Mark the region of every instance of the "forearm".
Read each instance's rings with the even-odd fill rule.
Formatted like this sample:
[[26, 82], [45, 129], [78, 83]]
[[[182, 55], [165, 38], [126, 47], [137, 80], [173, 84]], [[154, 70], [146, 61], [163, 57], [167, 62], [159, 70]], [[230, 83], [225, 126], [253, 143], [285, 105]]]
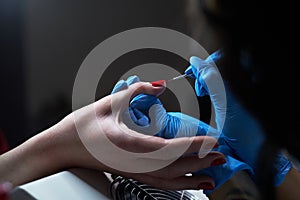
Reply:
[[65, 158], [68, 158], [67, 154], [69, 153], [67, 149], [61, 149], [67, 145], [62, 145], [64, 141], [64, 134], [62, 134], [60, 129], [55, 126], [36, 135], [28, 140], [22, 144], [0, 156], [0, 182], [6, 181], [10, 182], [15, 186], [49, 175], [65, 168], [70, 165], [71, 161]]
[[277, 187], [276, 189], [277, 199], [280, 200], [294, 200], [299, 199], [300, 195], [300, 189], [299, 191], [300, 181], [300, 174], [293, 166], [286, 176], [285, 179], [282, 184]]

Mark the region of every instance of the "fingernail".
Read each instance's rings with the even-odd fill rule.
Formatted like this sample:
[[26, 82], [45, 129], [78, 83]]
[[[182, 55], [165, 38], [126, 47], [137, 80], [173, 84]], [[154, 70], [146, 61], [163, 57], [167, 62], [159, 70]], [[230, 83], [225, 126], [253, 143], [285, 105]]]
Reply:
[[214, 146], [213, 147], [213, 148], [217, 148], [219, 145], [219, 143], [217, 141]]
[[222, 164], [226, 163], [226, 160], [223, 158], [218, 158], [216, 159], [211, 162], [211, 166], [221, 165]]
[[166, 85], [166, 81], [164, 80], [156, 80], [158, 81], [151, 82], [152, 86], [157, 87], [163, 87], [161, 86], [165, 87]]
[[213, 187], [212, 183], [208, 182], [203, 182], [204, 183], [200, 183], [198, 186], [199, 189], [209, 190], [213, 190], [214, 189], [214, 185]]

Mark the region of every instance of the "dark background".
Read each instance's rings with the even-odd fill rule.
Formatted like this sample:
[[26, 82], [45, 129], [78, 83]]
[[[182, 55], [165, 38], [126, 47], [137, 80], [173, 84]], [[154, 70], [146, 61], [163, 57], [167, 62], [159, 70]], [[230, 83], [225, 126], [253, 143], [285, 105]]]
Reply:
[[[163, 27], [173, 29], [189, 35], [195, 39], [210, 52], [214, 49], [209, 30], [197, 15], [197, 25], [203, 29], [198, 29], [194, 23], [191, 24], [188, 20], [192, 12], [186, 12], [187, 8], [186, 3], [194, 1], [168, 0], [141, 1], [136, 0], [18, 0], [0, 0], [0, 89], [1, 93], [0, 104], [0, 128], [5, 134], [11, 148], [19, 144], [28, 138], [54, 124], [71, 111], [71, 101], [73, 84], [78, 69], [89, 52], [97, 45], [109, 37], [122, 31], [138, 27], [151, 26]], [[129, 53], [120, 57], [110, 66], [104, 79], [100, 80], [105, 89], [101, 94], [97, 94], [98, 98], [110, 93], [114, 84], [128, 68], [144, 63], [155, 62], [172, 66], [178, 70], [183, 72], [189, 63], [170, 53], [158, 50], [149, 49]], [[203, 120], [206, 120], [210, 109], [207, 105], [208, 99], [200, 98], [200, 103]], [[169, 110], [176, 110], [177, 103], [165, 104]], [[162, 98], [172, 98], [172, 93], [167, 91]], [[192, 31], [191, 26], [200, 31]]]

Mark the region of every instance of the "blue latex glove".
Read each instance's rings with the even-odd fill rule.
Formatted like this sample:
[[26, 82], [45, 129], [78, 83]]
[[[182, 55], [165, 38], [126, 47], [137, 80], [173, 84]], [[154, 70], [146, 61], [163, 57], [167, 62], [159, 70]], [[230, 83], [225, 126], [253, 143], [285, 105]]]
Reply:
[[[160, 137], [167, 138], [183, 137], [188, 136], [202, 135], [206, 135], [208, 130], [207, 125], [203, 122], [199, 120], [194, 120], [194, 118], [184, 114], [176, 114], [176, 116], [171, 113], [167, 113], [160, 100], [156, 97], [152, 95], [144, 94], [139, 94], [131, 100], [130, 105], [127, 112], [126, 111], [123, 118], [125, 124], [130, 128], [134, 129], [134, 130], [143, 132], [147, 131], [147, 134], [155, 135]], [[127, 88], [132, 84], [139, 81], [139, 77], [135, 76], [131, 76], [126, 80], [121, 80], [113, 87], [112, 93], [114, 93]], [[148, 128], [151, 123], [153, 128]], [[128, 116], [130, 116], [131, 120], [127, 120]]]
[[[231, 139], [230, 139], [222, 134], [221, 133], [220, 137], [217, 130], [213, 128], [207, 124], [197, 119], [179, 112], [168, 112], [170, 119], [167, 123], [167, 127], [162, 132], [163, 134], [158, 135], [162, 137], [171, 130], [176, 132], [176, 128], [179, 127], [180, 119], [181, 117], [185, 118], [182, 121], [188, 129], [188, 127], [198, 124], [198, 130], [197, 135], [206, 135], [202, 133], [210, 133], [211, 137], [215, 135], [218, 137], [219, 136], [219, 147], [212, 150], [214, 151], [218, 151], [224, 154], [226, 158], [226, 163], [216, 166], [211, 166], [205, 169], [191, 173], [197, 175], [207, 175], [213, 178], [215, 182], [215, 188], [212, 190], [205, 190], [203, 191], [207, 196], [217, 189], [224, 183], [232, 177], [236, 172], [244, 170], [248, 172], [251, 176], [255, 175], [253, 169], [247, 164], [235, 158], [237, 157], [227, 143], [231, 142], [235, 142]], [[168, 135], [171, 136], [170, 132]]]
[[[149, 118], [146, 116], [141, 112], [137, 109], [132, 107], [129, 107], [128, 110], [133, 121], [137, 124], [141, 126], [145, 126], [149, 124]], [[114, 87], [111, 93], [112, 94], [117, 92], [128, 88], [128, 86], [132, 84], [140, 81], [139, 77], [137, 76], [129, 76], [126, 81], [122, 80], [118, 81]]]
[[[213, 150], [219, 151], [223, 153], [226, 157], [227, 163], [217, 166], [212, 166], [204, 170], [198, 171], [193, 174], [204, 174], [210, 176], [214, 179], [215, 183], [215, 189], [213, 190], [206, 190], [204, 191], [207, 195], [216, 189], [231, 177], [235, 172], [243, 170], [247, 170], [250, 174], [254, 173], [251, 167], [245, 163], [235, 159], [231, 148], [226, 145], [228, 142], [230, 140], [222, 135], [219, 137], [218, 131], [207, 124], [197, 119], [182, 113], [178, 112], [166, 112], [162, 104], [158, 98], [154, 96], [146, 94], [140, 94], [132, 99], [129, 109], [133, 112], [129, 112], [132, 120], [138, 125], [143, 126], [147, 126], [146, 122], [150, 123], [150, 120], [160, 119], [164, 117], [151, 117], [149, 113], [152, 106], [159, 105], [158, 109], [156, 109], [154, 114], [163, 115], [165, 116], [162, 124], [158, 125], [161, 129], [154, 135], [165, 138], [183, 137], [186, 136], [203, 135], [207, 135], [209, 131], [209, 136], [216, 136], [219, 140], [219, 147]], [[129, 77], [126, 81], [122, 80], [117, 83], [113, 89], [113, 93], [121, 90], [127, 88], [131, 84], [135, 82], [139, 81], [138, 77], [134, 76], [133, 77]], [[144, 119], [143, 122], [141, 124], [139, 119]], [[161, 122], [156, 122], [158, 124]]]
[[213, 178], [216, 184], [214, 189], [212, 190], [203, 190], [203, 191], [206, 195], [210, 195], [212, 193], [228, 180], [237, 172], [241, 171], [245, 171], [251, 176], [253, 176], [254, 172], [252, 168], [247, 164], [237, 159], [232, 150], [228, 145], [224, 144], [222, 144], [215, 150], [221, 152], [225, 155], [226, 159], [226, 163], [216, 166], [211, 166], [207, 168], [193, 173], [193, 174], [198, 175], [207, 175]]
[[[198, 96], [210, 95], [211, 101], [215, 108], [216, 116], [216, 121], [223, 122], [224, 126], [221, 132], [227, 137], [233, 139], [228, 141], [228, 146], [233, 149], [234, 153], [238, 156], [237, 158], [245, 162], [255, 169], [260, 149], [263, 148], [262, 145], [265, 139], [265, 137], [262, 129], [258, 122], [240, 105], [232, 93], [228, 89], [225, 82], [226, 95], [227, 99], [219, 98], [225, 94], [219, 94], [220, 90], [210, 90], [220, 83], [220, 76], [218, 70], [214, 65], [221, 57], [223, 53], [219, 50], [214, 53], [204, 60], [194, 56], [190, 58], [190, 66], [186, 69], [185, 73], [193, 73], [193, 75], [196, 79], [195, 84], [195, 91]], [[276, 157], [275, 166], [277, 173], [275, 177], [274, 183], [275, 187], [281, 184], [292, 165], [290, 161], [282, 154], [278, 154]], [[213, 87], [208, 87], [210, 83]], [[217, 84], [213, 83], [217, 81]]]

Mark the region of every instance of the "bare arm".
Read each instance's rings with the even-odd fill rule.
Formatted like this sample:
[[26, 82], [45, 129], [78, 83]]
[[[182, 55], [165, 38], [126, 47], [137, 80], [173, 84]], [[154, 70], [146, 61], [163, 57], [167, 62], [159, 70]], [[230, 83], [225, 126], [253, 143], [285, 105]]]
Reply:
[[62, 149], [61, 147], [65, 147], [67, 142], [75, 139], [74, 135], [70, 134], [65, 134], [59, 133], [55, 126], [42, 132], [31, 138], [22, 144], [0, 156], [0, 182], [6, 181], [11, 182], [14, 186], [18, 185], [52, 174], [56, 172], [64, 169], [71, 165], [71, 160], [66, 159], [69, 153], [66, 148]]
[[[201, 136], [170, 139], [169, 140], [153, 136], [147, 136], [129, 129], [116, 118], [116, 114], [112, 110], [112, 98], [116, 103], [125, 104], [120, 106], [115, 104], [116, 107], [124, 110], [128, 107], [126, 98], [142, 93], [146, 93], [156, 95], [163, 90], [160, 88], [151, 86], [151, 84], [139, 82], [130, 86], [129, 88], [112, 95], [107, 96], [70, 114], [58, 123], [46, 130], [36, 135], [17, 147], [6, 153], [0, 156], [0, 182], [10, 182], [15, 186], [52, 174], [59, 171], [73, 167], [89, 168], [108, 172], [135, 179], [149, 185], [163, 189], [202, 189], [209, 184], [213, 186], [214, 182], [212, 178], [204, 175], [192, 176], [184, 176], [188, 173], [202, 169], [211, 165], [214, 160], [219, 159], [225, 159], [224, 154], [217, 152], [210, 152], [204, 158], [199, 158], [198, 155], [191, 155], [199, 150], [205, 140], [206, 144], [217, 144], [213, 137]], [[150, 165], [156, 169], [140, 172], [123, 170], [125, 165], [128, 169], [134, 168], [138, 164], [149, 169]], [[183, 149], [186, 156], [182, 156], [174, 154], [179, 149]], [[151, 153], [161, 149], [166, 149], [161, 153]], [[126, 158], [121, 154], [125, 152], [130, 152]], [[109, 138], [110, 142], [104, 142], [105, 138]], [[90, 150], [95, 150], [96, 154], [91, 154]], [[120, 114], [123, 110], [118, 110]], [[90, 146], [89, 152], [87, 147]], [[211, 145], [206, 148], [211, 148]]]

